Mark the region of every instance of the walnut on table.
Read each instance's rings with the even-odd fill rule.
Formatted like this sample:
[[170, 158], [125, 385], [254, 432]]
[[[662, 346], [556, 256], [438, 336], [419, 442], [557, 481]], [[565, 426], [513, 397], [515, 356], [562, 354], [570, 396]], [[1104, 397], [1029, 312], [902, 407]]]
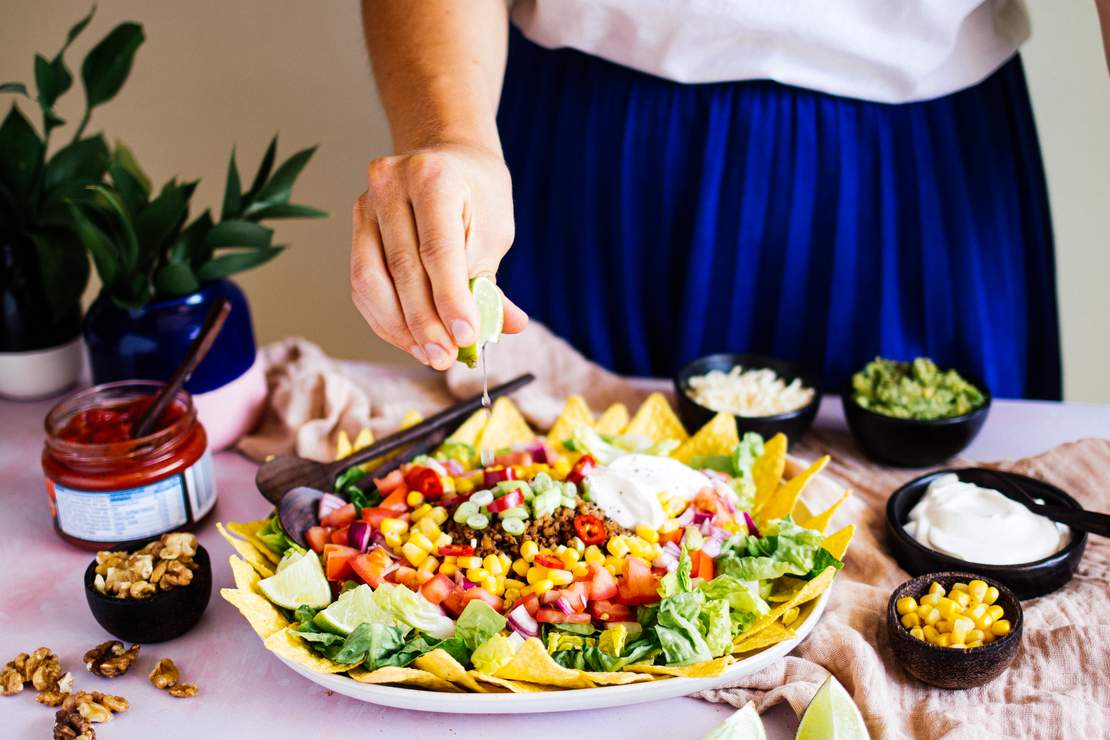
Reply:
[[85, 653], [84, 660], [87, 669], [96, 676], [111, 678], [125, 674], [139, 654], [141, 646], [137, 643], [125, 649], [123, 643], [117, 640], [110, 640], [96, 646]]
[[198, 692], [198, 688], [195, 684], [187, 683], [179, 683], [167, 690], [169, 694], [177, 698], [186, 698], [195, 696]]
[[91, 724], [110, 721], [116, 713], [129, 709], [129, 704], [125, 698], [98, 692], [78, 691], [67, 696], [55, 716], [54, 735], [55, 740], [92, 740], [96, 736]]
[[150, 682], [157, 688], [168, 691], [171, 696], [178, 698], [188, 698], [196, 695], [199, 689], [195, 684], [185, 683], [180, 683], [180, 671], [171, 659], [165, 658], [159, 660], [149, 675]]
[[73, 678], [71, 673], [67, 672], [59, 679], [57, 685], [53, 687], [40, 692], [36, 697], [36, 701], [45, 705], [55, 707], [61, 705], [73, 690]]
[[21, 692], [28, 682], [38, 691], [44, 691], [56, 688], [63, 675], [58, 658], [49, 648], [41, 647], [31, 654], [21, 653], [7, 663], [0, 675], [0, 686], [4, 695], [11, 695]]

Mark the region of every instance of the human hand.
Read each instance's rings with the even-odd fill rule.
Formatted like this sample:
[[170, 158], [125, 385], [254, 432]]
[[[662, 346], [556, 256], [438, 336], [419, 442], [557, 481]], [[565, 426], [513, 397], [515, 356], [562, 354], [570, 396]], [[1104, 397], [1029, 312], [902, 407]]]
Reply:
[[[482, 274], [494, 276], [501, 259], [512, 244], [514, 232], [510, 175], [500, 155], [487, 149], [468, 145], [442, 145], [373, 160], [368, 167], [368, 188], [354, 204], [351, 267], [352, 294], [355, 305], [376, 335], [438, 370], [446, 370], [455, 360], [458, 347], [475, 343], [478, 326], [477, 308], [469, 291], [469, 278]], [[525, 313], [505, 297], [503, 334], [520, 332], [528, 321]]]

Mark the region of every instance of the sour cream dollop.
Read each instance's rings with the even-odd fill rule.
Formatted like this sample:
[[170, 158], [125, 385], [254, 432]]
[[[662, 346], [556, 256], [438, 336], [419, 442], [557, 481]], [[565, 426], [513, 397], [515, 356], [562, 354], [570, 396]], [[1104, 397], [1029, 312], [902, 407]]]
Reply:
[[905, 531], [926, 547], [969, 562], [994, 565], [1008, 565], [1031, 562], [1047, 557], [1063, 549], [1071, 539], [1069, 529], [1033, 512], [995, 490], [962, 481], [953, 473], [936, 478], [931, 484], [922, 499], [910, 512]]
[[586, 484], [590, 498], [606, 515], [623, 527], [630, 528], [642, 523], [658, 530], [667, 518], [658, 496], [663, 492], [669, 497], [690, 501], [701, 489], [713, 486], [708, 477], [672, 458], [646, 454], [634, 453], [619, 457], [607, 466], [594, 468], [586, 475]]

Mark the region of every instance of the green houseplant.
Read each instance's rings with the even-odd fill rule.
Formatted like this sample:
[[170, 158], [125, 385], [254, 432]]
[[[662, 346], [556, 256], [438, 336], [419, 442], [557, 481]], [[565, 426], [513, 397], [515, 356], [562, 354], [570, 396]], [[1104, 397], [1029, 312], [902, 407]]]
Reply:
[[0, 302], [4, 307], [0, 329], [0, 393], [16, 397], [47, 396], [75, 382], [80, 366], [81, 297], [89, 277], [88, 259], [75, 231], [72, 213], [67, 202], [87, 186], [101, 181], [113, 158], [102, 135], [85, 135], [93, 109], [114, 98], [128, 77], [136, 51], [145, 39], [141, 25], [121, 22], [86, 54], [79, 73], [85, 94], [84, 112], [67, 143], [52, 148], [53, 134], [66, 123], [54, 109], [58, 101], [73, 85], [74, 79], [63, 56], [91, 21], [95, 8], [70, 29], [60, 50], [51, 59], [37, 53], [34, 60], [35, 101], [42, 118], [38, 132], [19, 107], [19, 97], [32, 98], [25, 83], [2, 82], [0, 92], [16, 96], [0, 127]]

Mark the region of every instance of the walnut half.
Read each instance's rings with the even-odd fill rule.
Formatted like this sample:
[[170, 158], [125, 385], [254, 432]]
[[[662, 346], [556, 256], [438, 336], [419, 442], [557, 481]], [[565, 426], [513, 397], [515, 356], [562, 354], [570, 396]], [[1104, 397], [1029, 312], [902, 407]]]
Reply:
[[85, 665], [90, 672], [101, 677], [112, 678], [126, 673], [132, 663], [138, 656], [141, 646], [134, 643], [130, 648], [125, 649], [123, 643], [117, 640], [110, 640], [96, 646], [85, 653], [84, 658]]
[[168, 693], [172, 696], [179, 698], [186, 698], [195, 696], [198, 692], [198, 688], [195, 684], [185, 683], [179, 683], [168, 689]]
[[161, 658], [149, 675], [149, 680], [156, 688], [166, 690], [176, 685], [179, 679], [179, 672], [173, 661], [167, 658]]
[[21, 692], [25, 684], [30, 683], [36, 690], [43, 691], [55, 688], [62, 677], [62, 672], [58, 658], [49, 648], [41, 647], [31, 654], [21, 653], [7, 663], [0, 675], [0, 688], [5, 696]]

